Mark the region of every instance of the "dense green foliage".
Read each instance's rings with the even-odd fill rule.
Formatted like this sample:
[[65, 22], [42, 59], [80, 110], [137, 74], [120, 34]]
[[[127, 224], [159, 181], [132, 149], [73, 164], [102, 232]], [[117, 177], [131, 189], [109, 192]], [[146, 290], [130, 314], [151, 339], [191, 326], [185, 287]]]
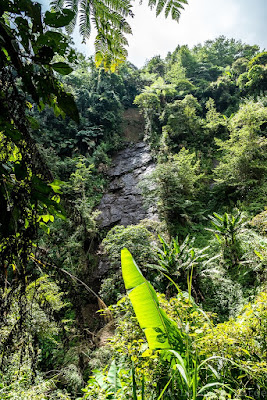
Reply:
[[[0, 399], [147, 399], [263, 399], [266, 392], [266, 306], [267, 225], [266, 220], [267, 89], [266, 54], [257, 47], [222, 37], [194, 47], [179, 46], [164, 59], [156, 55], [140, 70], [126, 61], [125, 36], [130, 30], [126, 17], [131, 15], [131, 1], [69, 2], [54, 1], [54, 9], [43, 14], [40, 5], [29, 0], [3, 0], [0, 6], [0, 175], [0, 259], [1, 263], [0, 278]], [[107, 232], [99, 227], [97, 206], [108, 183], [107, 173], [113, 155], [128, 144], [123, 128], [125, 110], [138, 107], [145, 120], [144, 140], [150, 147], [156, 166], [140, 185], [147, 206], [157, 205], [159, 221], [145, 220], [136, 225], [115, 226]], [[80, 8], [80, 32], [85, 39], [93, 22], [97, 29], [95, 62], [75, 52], [64, 29], [72, 31]], [[185, 1], [156, 1], [149, 1], [150, 8], [178, 20]], [[110, 265], [103, 280], [98, 277], [97, 266], [100, 251]], [[122, 273], [133, 307], [125, 294], [120, 268], [120, 252], [127, 246], [141, 269], [135, 265], [128, 251], [123, 251]], [[94, 312], [104, 308], [103, 316]]]
[[[85, 390], [84, 398], [183, 399], [241, 399], [246, 398], [263, 399], [266, 388], [265, 330], [266, 326], [266, 211], [263, 211], [266, 203], [266, 78], [264, 73], [266, 66], [265, 53], [260, 53], [258, 47], [220, 37], [214, 41], [209, 41], [190, 50], [187, 46], [179, 47], [163, 61], [158, 55], [150, 60], [140, 72], [145, 86], [134, 102], [143, 114], [146, 124], [145, 140], [149, 143], [157, 164], [153, 173], [140, 184], [148, 206], [154, 205], [156, 199], [161, 223], [156, 230], [146, 231], [142, 225], [112, 228], [103, 241], [104, 249], [114, 268], [118, 261], [119, 252], [125, 245], [134, 254], [142, 270], [160, 292], [166, 293], [166, 298], [155, 293], [148, 282], [142, 278], [137, 284], [133, 270], [122, 262], [122, 270], [137, 319], [127, 299], [121, 297], [121, 285], [118, 273], [114, 273], [103, 282], [101, 292], [104, 296], [111, 286], [120, 302], [110, 308], [115, 318], [116, 328], [115, 335], [106, 346], [112, 350], [110, 369], [95, 371]], [[151, 298], [164, 309], [180, 330], [183, 344], [178, 340], [168, 344], [171, 350], [153, 350], [160, 349], [170, 327], [159, 328], [156, 308], [148, 310]], [[146, 330], [153, 326], [153, 339], [147, 336], [148, 344], [137, 322]], [[111, 383], [111, 376], [117, 376], [118, 386]], [[175, 346], [179, 346], [179, 352], [175, 352]]]

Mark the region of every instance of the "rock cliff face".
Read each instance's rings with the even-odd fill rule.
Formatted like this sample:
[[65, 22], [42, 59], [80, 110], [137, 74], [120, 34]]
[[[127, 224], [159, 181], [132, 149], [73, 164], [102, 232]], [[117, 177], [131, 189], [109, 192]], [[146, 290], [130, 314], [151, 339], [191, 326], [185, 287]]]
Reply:
[[126, 226], [132, 224], [136, 224], [143, 219], [148, 218], [155, 219], [155, 210], [145, 210], [143, 206], [143, 200], [141, 194], [140, 188], [138, 188], [138, 184], [143, 177], [153, 171], [155, 165], [150, 154], [149, 148], [144, 142], [129, 145], [126, 149], [120, 151], [113, 159], [112, 165], [108, 173], [110, 180], [110, 184], [97, 209], [102, 212], [99, 218], [101, 228], [110, 228], [116, 225], [122, 225]]

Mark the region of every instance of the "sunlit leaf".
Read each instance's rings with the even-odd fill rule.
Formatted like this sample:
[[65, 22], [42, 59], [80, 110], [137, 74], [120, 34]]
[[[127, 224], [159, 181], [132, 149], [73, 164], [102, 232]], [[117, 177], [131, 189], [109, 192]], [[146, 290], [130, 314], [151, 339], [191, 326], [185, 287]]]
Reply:
[[73, 69], [67, 64], [63, 62], [57, 62], [49, 65], [56, 71], [62, 75], [67, 75], [73, 71]]
[[121, 252], [121, 256], [122, 272], [125, 285], [139, 323], [142, 329], [144, 330], [150, 349], [160, 349], [181, 348], [183, 347], [182, 334], [175, 323], [169, 319], [165, 312], [160, 308], [156, 293], [152, 286], [144, 277], [135, 262], [130, 252], [125, 247]]

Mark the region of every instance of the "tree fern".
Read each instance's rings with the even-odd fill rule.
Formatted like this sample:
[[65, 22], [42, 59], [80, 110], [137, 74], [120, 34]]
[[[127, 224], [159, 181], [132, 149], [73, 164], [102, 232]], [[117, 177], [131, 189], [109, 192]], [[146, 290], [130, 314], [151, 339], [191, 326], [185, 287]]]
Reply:
[[189, 4], [187, 0], [149, 0], [149, 6], [152, 10], [155, 6], [156, 8], [156, 14], [157, 16], [165, 9], [164, 13], [166, 18], [168, 17], [171, 12], [171, 18], [174, 20], [179, 21], [181, 10], [183, 10], [185, 4]]
[[91, 15], [90, 2], [87, 0], [81, 0], [80, 3], [80, 13], [79, 28], [80, 32], [84, 39], [89, 37], [91, 33]]
[[[79, 30], [84, 42], [91, 34], [92, 23], [97, 32], [95, 43], [96, 57], [96, 66], [103, 64], [106, 69], [114, 70], [118, 64], [124, 61], [127, 56], [127, 52], [126, 47], [128, 43], [125, 34], [132, 34], [131, 28], [126, 19], [128, 17], [133, 17], [132, 6], [131, 0], [52, 0], [51, 5], [55, 10], [59, 10], [65, 7], [74, 11], [75, 16], [66, 29], [68, 33], [72, 33], [78, 19]], [[165, 18], [171, 14], [172, 19], [178, 21], [184, 4], [187, 4], [187, 0], [149, 0], [148, 4], [151, 9], [155, 7], [157, 17], [165, 8]]]

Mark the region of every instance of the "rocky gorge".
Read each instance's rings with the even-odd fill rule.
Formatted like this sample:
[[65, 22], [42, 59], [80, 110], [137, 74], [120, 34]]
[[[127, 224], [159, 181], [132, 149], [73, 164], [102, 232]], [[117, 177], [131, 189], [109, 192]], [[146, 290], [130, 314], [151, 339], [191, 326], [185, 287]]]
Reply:
[[[131, 142], [126, 147], [115, 154], [112, 160], [111, 165], [106, 173], [109, 184], [96, 210], [99, 211], [98, 224], [101, 233], [107, 232], [116, 225], [122, 225], [126, 227], [129, 225], [134, 225], [145, 219], [158, 220], [156, 207], [147, 209], [144, 205], [144, 201], [139, 184], [145, 176], [149, 175], [155, 169], [155, 164], [148, 145], [142, 141], [135, 143]], [[110, 273], [110, 264], [100, 245], [96, 251], [97, 262], [91, 274], [89, 284], [95, 291], [99, 290], [101, 283]], [[88, 304], [83, 306], [81, 311], [84, 321], [89, 327], [93, 328], [94, 324], [99, 324], [98, 317], [96, 319], [96, 312], [99, 308], [93, 296]]]
[[132, 224], [136, 224], [146, 218], [155, 219], [155, 209], [145, 209], [144, 202], [142, 197], [141, 190], [138, 185], [143, 178], [152, 172], [155, 166], [154, 162], [150, 153], [149, 147], [143, 142], [139, 142], [131, 145], [124, 149], [118, 152], [112, 161], [112, 165], [107, 174], [110, 181], [107, 189], [97, 209], [101, 212], [99, 219], [100, 228], [107, 228], [109, 229], [115, 225], [122, 225], [126, 226]]
[[[155, 164], [148, 145], [143, 142], [129, 144], [126, 148], [121, 150], [113, 157], [111, 166], [107, 173], [109, 184], [106, 191], [103, 196], [97, 209], [100, 213], [98, 219], [98, 223], [101, 231], [108, 231], [116, 225], [124, 225], [122, 226], [134, 225], [145, 219], [157, 220], [157, 211], [155, 206], [147, 209], [144, 205], [144, 201], [139, 184], [145, 176], [149, 175], [155, 169]], [[99, 261], [98, 265], [94, 271], [94, 279], [100, 280], [109, 272], [109, 262], [103, 253], [100, 245], [98, 252]]]

